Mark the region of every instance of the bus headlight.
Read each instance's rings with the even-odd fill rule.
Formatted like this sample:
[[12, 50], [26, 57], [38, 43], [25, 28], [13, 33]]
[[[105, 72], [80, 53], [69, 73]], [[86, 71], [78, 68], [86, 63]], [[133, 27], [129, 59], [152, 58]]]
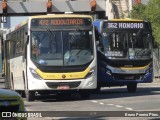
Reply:
[[92, 77], [94, 74], [96, 70], [96, 67], [91, 68], [90, 70], [85, 77], [86, 78]]
[[149, 74], [153, 69], [153, 67], [149, 67], [145, 72], [145, 74]]
[[30, 68], [29, 67], [31, 74], [32, 74], [34, 78], [41, 80], [43, 79], [39, 76], [39, 74], [34, 70], [36, 69]]

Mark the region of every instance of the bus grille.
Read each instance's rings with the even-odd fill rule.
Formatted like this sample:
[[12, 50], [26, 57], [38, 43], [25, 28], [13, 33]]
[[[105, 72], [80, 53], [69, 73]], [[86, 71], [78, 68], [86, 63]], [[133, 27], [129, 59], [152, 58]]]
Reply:
[[113, 75], [115, 80], [142, 80], [144, 75], [145, 74], [115, 74]]
[[79, 81], [75, 82], [53, 82], [55, 83], [51, 82], [46, 82], [47, 86], [51, 88], [56, 88], [61, 85], [67, 85], [71, 88], [75, 88], [79, 86], [81, 82]]

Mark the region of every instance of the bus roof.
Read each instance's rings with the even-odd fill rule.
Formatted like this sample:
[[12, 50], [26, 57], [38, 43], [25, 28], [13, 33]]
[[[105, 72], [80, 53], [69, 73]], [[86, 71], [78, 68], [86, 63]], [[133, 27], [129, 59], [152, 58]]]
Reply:
[[126, 18], [122, 19], [108, 19], [110, 20], [104, 19], [96, 19], [95, 21], [99, 22], [104, 21], [110, 21], [111, 23], [111, 21], [115, 22], [113, 21], [118, 22], [148, 22], [145, 20], [135, 19], [129, 18]]
[[128, 21], [132, 22], [131, 21], [137, 22], [135, 21], [139, 22], [143, 22], [145, 20], [136, 19], [127, 18], [123, 19], [112, 19], [107, 21], [123, 21], [121, 22], [126, 21], [130, 22]]
[[57, 18], [61, 17], [65, 18], [66, 17], [76, 17], [74, 18], [78, 17], [82, 18], [80, 17], [84, 18], [82, 17], [93, 18], [89, 15], [85, 15], [75, 14], [47, 14], [49, 15], [45, 15], [33, 16], [29, 17], [30, 19], [35, 18], [46, 18], [47, 17], [48, 18], [53, 17]]

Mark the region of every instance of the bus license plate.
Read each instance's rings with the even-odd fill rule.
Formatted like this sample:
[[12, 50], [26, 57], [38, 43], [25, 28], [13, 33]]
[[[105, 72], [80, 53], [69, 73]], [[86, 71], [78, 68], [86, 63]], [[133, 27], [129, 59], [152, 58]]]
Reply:
[[126, 79], [130, 79], [128, 80], [134, 79], [134, 76], [128, 76], [126, 77], [124, 78]]
[[67, 85], [61, 85], [56, 88], [59, 90], [67, 90], [71, 88]]

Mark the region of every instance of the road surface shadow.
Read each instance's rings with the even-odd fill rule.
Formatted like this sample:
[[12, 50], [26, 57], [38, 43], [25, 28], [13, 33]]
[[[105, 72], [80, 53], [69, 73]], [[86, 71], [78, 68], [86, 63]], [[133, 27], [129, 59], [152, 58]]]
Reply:
[[126, 97], [144, 96], [156, 95], [160, 95], [160, 87], [150, 87], [147, 86], [143, 87], [138, 87], [136, 92], [132, 93], [130, 93], [128, 92], [126, 87], [114, 87], [108, 88], [110, 87], [103, 88], [100, 92], [92, 94], [91, 94], [90, 98], [86, 99], [82, 99], [78, 93], [74, 93], [69, 96], [64, 94], [60, 95], [56, 96], [58, 95], [50, 95], [36, 96], [36, 100], [44, 102], [64, 102], [68, 101], [69, 102], [82, 100], [103, 99], [121, 98]]
[[[82, 118], [84, 117], [73, 118], [69, 117], [71, 118], [58, 118], [58, 120], [106, 120], [106, 118], [100, 118], [102, 117], [96, 118]], [[53, 120], [54, 120], [54, 119], [53, 118]]]
[[[59, 95], [54, 94], [56, 95], [50, 95], [36, 96], [36, 100], [44, 102], [67, 102], [65, 101], [69, 102], [70, 100], [70, 102], [82, 100], [88, 100], [86, 99], [82, 99], [78, 93], [74, 93], [70, 95], [69, 96], [64, 94], [63, 96], [63, 94]], [[88, 99], [90, 99], [89, 97]]]
[[126, 97], [141, 96], [157, 95], [160, 95], [160, 87], [138, 87], [136, 92], [130, 93], [128, 92], [126, 88], [123, 87], [122, 89], [121, 87], [119, 88], [115, 87], [117, 88], [111, 87], [113, 88], [109, 88], [103, 89], [98, 93], [92, 95], [91, 98], [94, 99], [108, 99], [117, 98]]

